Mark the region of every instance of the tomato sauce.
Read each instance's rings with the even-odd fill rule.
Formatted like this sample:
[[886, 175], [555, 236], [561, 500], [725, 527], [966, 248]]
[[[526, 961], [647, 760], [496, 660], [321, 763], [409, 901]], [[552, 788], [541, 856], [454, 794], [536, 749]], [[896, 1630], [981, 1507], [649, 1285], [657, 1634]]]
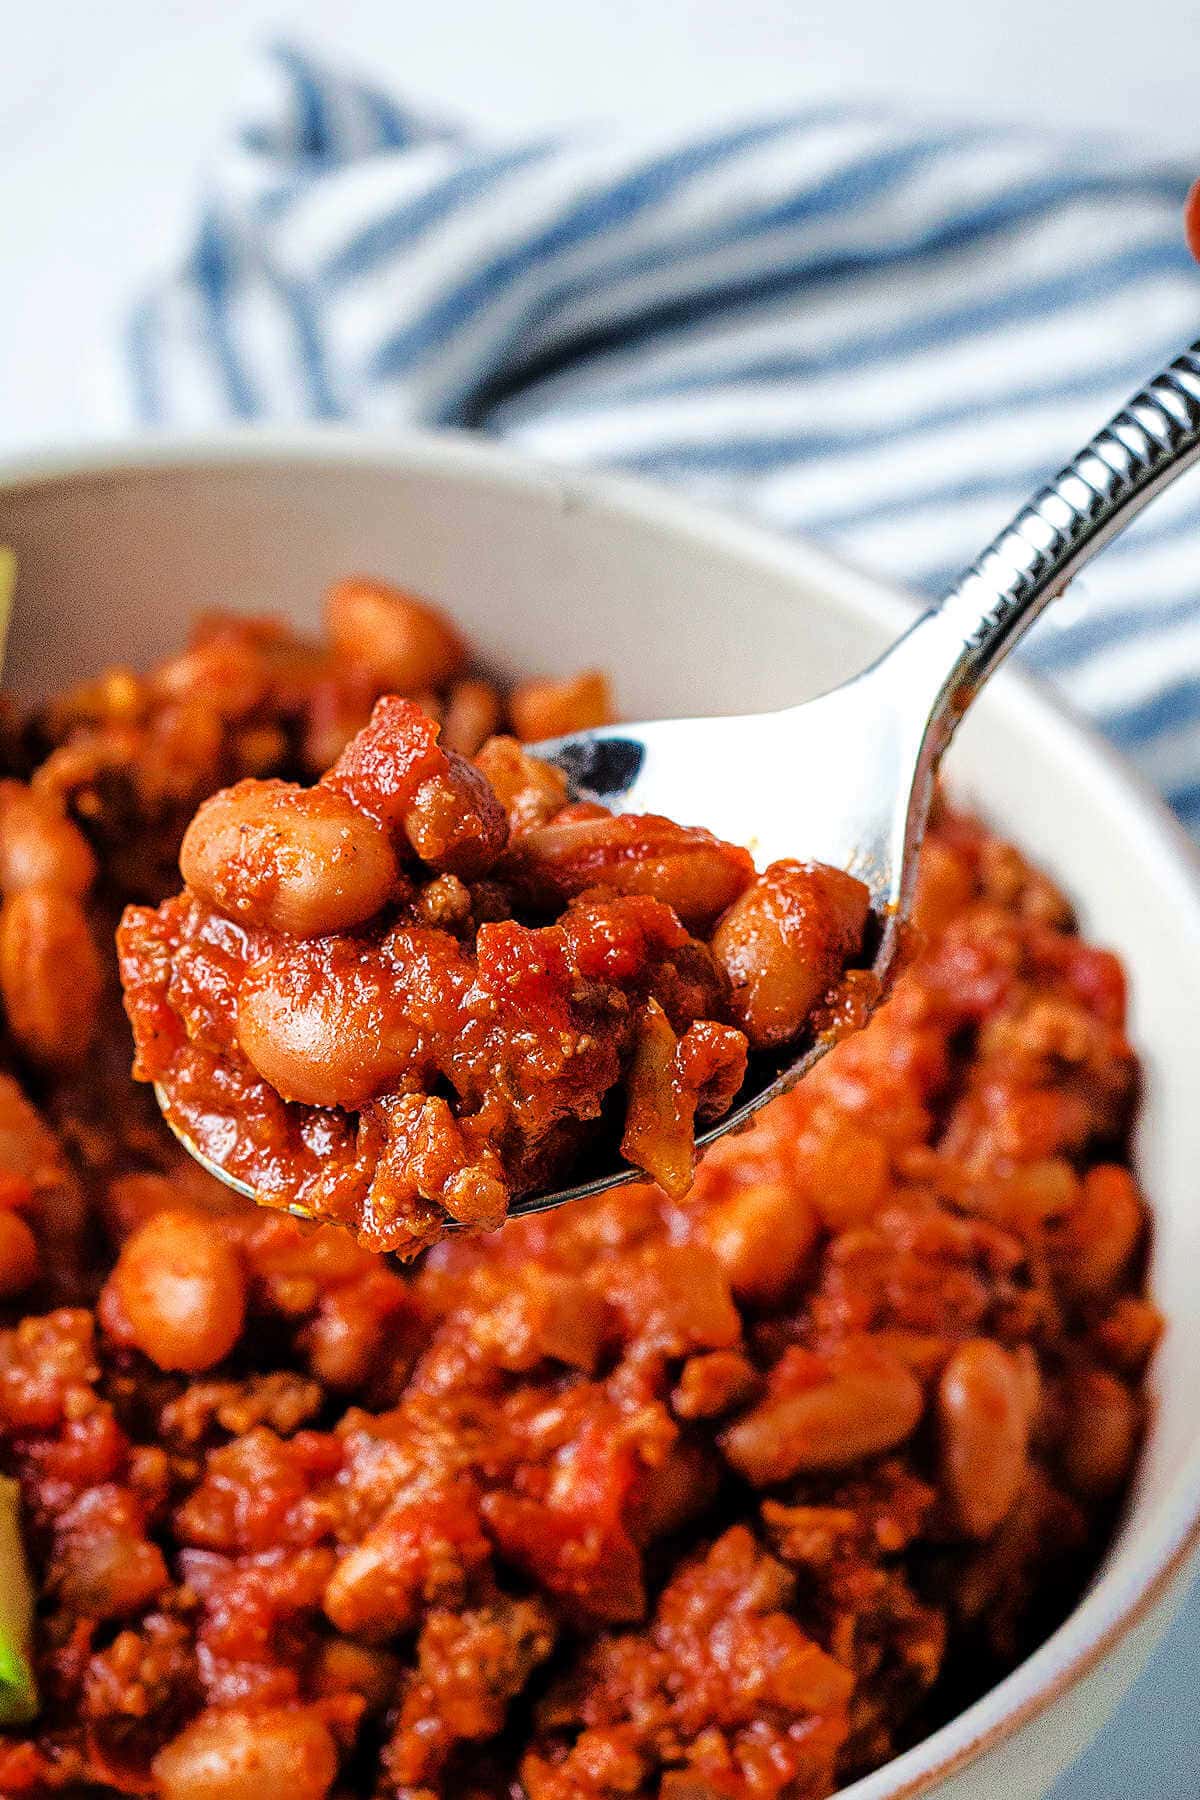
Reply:
[[[0, 1052], [0, 1471], [19, 1483], [21, 1529], [37, 1606], [32, 1653], [38, 1716], [0, 1728], [0, 1793], [15, 1800], [151, 1795], [171, 1800], [817, 1800], [882, 1763], [995, 1681], [1063, 1618], [1100, 1561], [1137, 1456], [1159, 1317], [1143, 1289], [1147, 1210], [1127, 1160], [1137, 1081], [1119, 961], [1079, 937], [1067, 900], [1008, 844], [943, 806], [926, 841], [910, 962], [886, 1004], [749, 1130], [715, 1145], [682, 1195], [648, 1181], [487, 1235], [456, 1234], [404, 1269], [350, 1235], [243, 1203], [182, 1154], [130, 1064], [112, 937], [124, 907], [146, 908], [137, 936], [140, 1056], [229, 1042], [233, 987], [270, 922], [175, 895], [183, 832], [205, 798], [248, 779], [311, 788], [368, 721], [377, 697], [404, 687], [481, 768], [513, 831], [559, 830], [563, 794], [508, 735], [480, 756], [488, 730], [597, 708], [595, 681], [503, 693], [470, 667], [468, 646], [425, 605], [359, 582], [330, 597], [333, 649], [269, 624], [207, 619], [177, 658], [145, 674], [116, 670], [0, 725]], [[350, 911], [401, 872], [423, 901], [386, 927], [442, 945], [433, 990], [480, 954], [530, 1030], [533, 1062], [549, 1054], [536, 1023], [559, 994], [552, 957], [534, 969], [518, 932], [545, 932], [602, 984], [636, 969], [646, 897], [609, 893], [586, 927], [517, 920], [478, 877], [363, 853], [338, 883]], [[310, 1108], [313, 1167], [353, 1166], [362, 1149], [349, 1114]], [[220, 1103], [254, 1130], [268, 1166], [278, 1115], [232, 1080]], [[319, 954], [350, 957], [344, 925]]]

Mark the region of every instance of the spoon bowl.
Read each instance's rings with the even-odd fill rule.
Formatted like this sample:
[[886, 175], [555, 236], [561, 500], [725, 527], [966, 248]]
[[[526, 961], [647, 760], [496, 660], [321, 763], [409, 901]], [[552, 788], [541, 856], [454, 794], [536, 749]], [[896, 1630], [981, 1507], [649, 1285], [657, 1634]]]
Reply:
[[[939, 604], [928, 611], [874, 664], [847, 682], [801, 705], [761, 714], [601, 727], [530, 747], [565, 773], [573, 799], [599, 802], [614, 812], [657, 813], [748, 847], [760, 869], [778, 858], [799, 856], [845, 869], [867, 883], [876, 924], [872, 965], [876, 1004], [894, 977], [939, 762], [970, 702], [1040, 613], [1102, 546], [1126, 527], [1150, 500], [1200, 458], [1200, 349], [1198, 342], [1158, 374], [1017, 514]], [[701, 1148], [745, 1123], [768, 1101], [803, 1077], [836, 1038], [830, 1033], [802, 1039], [780, 1055], [754, 1058], [734, 1107], [696, 1140]], [[646, 1177], [620, 1164], [588, 1172], [576, 1183], [515, 1199], [510, 1217], [539, 1212]], [[181, 1143], [213, 1175], [253, 1200], [254, 1191], [204, 1154], [172, 1119], [167, 1095], [155, 1088], [164, 1116]]]

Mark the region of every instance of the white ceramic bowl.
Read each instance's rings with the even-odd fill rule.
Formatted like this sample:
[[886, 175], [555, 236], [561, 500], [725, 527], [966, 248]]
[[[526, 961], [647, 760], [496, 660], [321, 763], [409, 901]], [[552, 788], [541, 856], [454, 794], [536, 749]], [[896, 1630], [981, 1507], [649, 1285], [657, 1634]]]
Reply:
[[[819, 691], [865, 664], [911, 616], [902, 597], [821, 554], [644, 489], [550, 471], [462, 437], [370, 440], [341, 433], [290, 432], [98, 452], [0, 471], [0, 540], [16, 547], [22, 570], [4, 685], [26, 698], [118, 661], [142, 662], [176, 647], [191, 612], [207, 606], [286, 610], [300, 625], [313, 625], [324, 585], [353, 569], [393, 576], [443, 601], [489, 660], [515, 671], [610, 667], [627, 717], [777, 707]], [[1185, 838], [1125, 766], [1030, 683], [1006, 670], [974, 709], [951, 754], [952, 782], [1055, 876], [1079, 902], [1086, 930], [1121, 953], [1131, 977], [1132, 1027], [1147, 1077], [1136, 1154], [1155, 1219], [1151, 1282], [1170, 1324], [1153, 1369], [1154, 1421], [1126, 1519], [1103, 1568], [1079, 1607], [1047, 1643], [980, 1701], [913, 1749], [847, 1790], [844, 1800], [890, 1800], [934, 1792], [944, 1800], [1034, 1800], [1082, 1748], [1132, 1679], [1183, 1594], [1200, 1511], [1200, 1313], [1193, 1300], [1200, 1259], [1200, 1109], [1194, 1097], [1200, 999], [1200, 877]], [[831, 778], [828, 770], [773, 770], [781, 783]]]

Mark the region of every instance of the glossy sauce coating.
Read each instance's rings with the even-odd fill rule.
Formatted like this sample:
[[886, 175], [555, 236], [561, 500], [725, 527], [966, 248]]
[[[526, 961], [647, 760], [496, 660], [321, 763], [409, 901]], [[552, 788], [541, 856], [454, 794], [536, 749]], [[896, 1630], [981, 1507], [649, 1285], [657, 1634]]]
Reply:
[[[943, 810], [925, 847], [917, 917], [923, 941], [886, 1006], [745, 1133], [717, 1144], [680, 1200], [646, 1182], [484, 1238], [455, 1238], [404, 1271], [335, 1230], [243, 1205], [182, 1155], [130, 1068], [111, 934], [124, 904], [156, 907], [173, 888], [182, 832], [204, 798], [249, 777], [311, 784], [365, 722], [383, 686], [377, 671], [269, 625], [207, 619], [177, 658], [144, 676], [113, 670], [0, 733], [21, 848], [0, 866], [0, 898], [47, 886], [71, 898], [96, 952], [99, 985], [86, 1058], [5, 1018], [0, 1077], [0, 1468], [17, 1477], [38, 1613], [35, 1659], [43, 1709], [33, 1726], [0, 1734], [0, 1792], [9, 1800], [146, 1795], [185, 1800], [824, 1800], [976, 1696], [1060, 1621], [1098, 1565], [1134, 1463], [1144, 1415], [1143, 1376], [1161, 1325], [1142, 1283], [1147, 1213], [1125, 1152], [1137, 1085], [1119, 963], [1078, 936], [1065, 900], [1015, 852], [971, 821]], [[552, 818], [563, 804], [510, 739], [483, 758], [512, 832]], [[227, 923], [193, 939], [207, 970], [197, 1028], [220, 1033], [219, 970], [239, 967], [257, 926]], [[418, 928], [442, 937], [489, 895], [446, 871], [424, 884]], [[650, 1055], [645, 1098], [651, 1114], [670, 1105]], [[428, 702], [449, 714], [461, 669]]]
[[744, 1079], [748, 1050], [795, 1042], [861, 946], [869, 906], [865, 886], [839, 871], [781, 862], [757, 878], [747, 851], [666, 819], [570, 805], [554, 773], [502, 739], [481, 746], [478, 764], [443, 746], [439, 722], [412, 698], [385, 696], [316, 786], [248, 779], [206, 801], [188, 827], [180, 856], [185, 892], [157, 909], [130, 907], [118, 933], [122, 978], [137, 1045], [136, 1075], [159, 1084], [172, 1115], [198, 1149], [268, 1201], [351, 1225], [371, 1248], [413, 1254], [448, 1223], [494, 1229], [514, 1195], [565, 1182], [614, 1116], [624, 1157], [678, 1196], [693, 1178], [696, 1128], [728, 1111]]

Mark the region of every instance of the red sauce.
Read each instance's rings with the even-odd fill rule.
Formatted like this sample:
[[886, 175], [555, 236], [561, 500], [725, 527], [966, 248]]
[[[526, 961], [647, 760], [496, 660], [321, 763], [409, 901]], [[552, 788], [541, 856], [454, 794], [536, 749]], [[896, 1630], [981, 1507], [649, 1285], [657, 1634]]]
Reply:
[[[1059, 1622], [1099, 1563], [1137, 1452], [1158, 1318], [1142, 1287], [1147, 1214], [1125, 1155], [1136, 1085], [1120, 963], [1079, 938], [1062, 895], [974, 821], [943, 811], [925, 847], [917, 915], [923, 944], [882, 1009], [746, 1132], [715, 1145], [681, 1199], [645, 1182], [484, 1237], [455, 1237], [401, 1271], [350, 1236], [240, 1203], [181, 1153], [130, 1066], [111, 935], [123, 905], [157, 906], [171, 890], [182, 830], [204, 796], [246, 777], [312, 781], [402, 669], [419, 670], [434, 711], [503, 721], [508, 695], [462, 701], [466, 647], [421, 616], [418, 632], [360, 632], [342, 593], [336, 655], [271, 628], [209, 622], [183, 655], [145, 677], [116, 673], [5, 726], [0, 804], [0, 1050], [0, 1470], [17, 1478], [36, 1612], [37, 1721], [0, 1734], [0, 1794], [224, 1800], [279, 1793], [306, 1800], [818, 1800], [881, 1763], [985, 1688]], [[228, 1019], [215, 970], [240, 968], [253, 926], [209, 919], [206, 1031]], [[12, 905], [31, 878], [60, 897], [47, 939], [19, 906], [21, 958], [9, 954]], [[64, 982], [94, 956], [96, 1004], [73, 1008]], [[422, 923], [458, 917], [460, 895], [443, 883]], [[512, 746], [485, 759], [497, 794], [520, 761]], [[179, 938], [195, 903], [174, 900], [162, 915]], [[526, 830], [554, 795], [524, 793]], [[569, 704], [541, 686], [522, 711]]]
[[129, 907], [118, 934], [122, 979], [137, 1048], [135, 1075], [158, 1084], [172, 1119], [202, 1154], [271, 1203], [351, 1226], [371, 1248], [410, 1255], [438, 1237], [449, 1223], [494, 1230], [513, 1196], [566, 1183], [614, 1117], [623, 1120], [622, 1153], [676, 1195], [687, 1190], [695, 1165], [695, 1127], [726, 1112], [744, 1080], [748, 1045], [775, 1048], [798, 1037], [861, 943], [869, 899], [863, 885], [838, 871], [780, 862], [758, 878], [746, 851], [660, 817], [612, 817], [596, 806], [535, 803], [558, 779], [553, 770], [505, 752], [506, 806], [484, 772], [496, 750], [484, 744], [479, 765], [439, 746], [439, 724], [411, 699], [386, 697], [315, 787], [246, 780], [203, 805], [185, 834], [181, 862], [189, 887], [159, 908]]

